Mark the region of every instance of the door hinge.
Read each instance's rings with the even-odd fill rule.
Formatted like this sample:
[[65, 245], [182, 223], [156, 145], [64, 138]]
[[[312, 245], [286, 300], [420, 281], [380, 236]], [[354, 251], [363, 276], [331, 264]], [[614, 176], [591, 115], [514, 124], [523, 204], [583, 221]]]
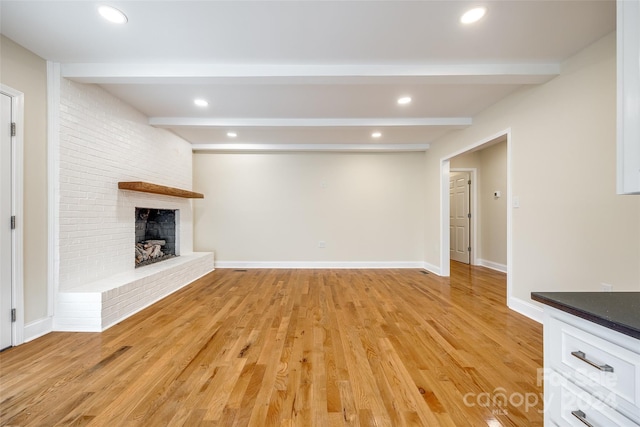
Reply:
[[470, 245], [468, 248], [468, 252], [471, 252], [471, 248]]
[[468, 180], [468, 185], [471, 185], [471, 180]]
[[468, 213], [468, 217], [470, 220], [471, 216], [471, 213]]
[[11, 135], [12, 137], [16, 136], [16, 124], [17, 123], [13, 122], [11, 124]]
[[14, 308], [12, 309], [11, 310], [11, 322], [16, 322], [16, 309]]
[[11, 216], [11, 229], [14, 230], [16, 229], [16, 218], [15, 216]]

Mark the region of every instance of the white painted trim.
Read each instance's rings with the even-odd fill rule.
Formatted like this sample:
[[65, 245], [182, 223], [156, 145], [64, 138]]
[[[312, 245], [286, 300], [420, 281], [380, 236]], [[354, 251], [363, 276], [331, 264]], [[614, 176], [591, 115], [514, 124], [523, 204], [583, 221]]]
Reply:
[[449, 224], [450, 212], [449, 191], [450, 159], [445, 159], [441, 161], [440, 172], [440, 199], [441, 203], [440, 216], [440, 222], [441, 226], [440, 233], [440, 245], [441, 249], [440, 256], [440, 268], [441, 276], [446, 277], [450, 277], [450, 235]]
[[11, 138], [12, 145], [12, 202], [12, 215], [16, 215], [16, 227], [13, 232], [12, 247], [12, 308], [16, 308], [16, 321], [12, 323], [12, 345], [16, 346], [24, 343], [24, 313], [25, 309], [24, 298], [24, 210], [23, 205], [24, 183], [24, 93], [2, 84], [0, 88], [1, 92], [11, 97], [12, 107], [12, 120], [16, 125], [16, 136]]
[[48, 170], [48, 303], [47, 307], [49, 318], [55, 315], [54, 309], [59, 287], [59, 229], [58, 225], [59, 217], [59, 159], [60, 141], [59, 120], [61, 73], [61, 68], [59, 63], [47, 61], [47, 104], [48, 126], [47, 130], [48, 140], [47, 166]]
[[456, 151], [451, 154], [447, 155], [447, 157], [441, 159], [441, 161], [448, 160], [459, 155], [466, 153], [472, 150], [480, 147], [490, 142], [498, 139], [498, 138], [510, 135], [510, 128], [507, 128], [488, 137], [478, 141]]
[[78, 332], [82, 333], [86, 332], [91, 333], [97, 333], [104, 332], [99, 324], [95, 322], [91, 322], [85, 321], [85, 323], [81, 325], [72, 325], [74, 326], [56, 324], [54, 331], [57, 332]]
[[478, 208], [477, 198], [478, 190], [477, 184], [478, 174], [477, 168], [450, 168], [450, 173], [459, 172], [467, 172], [470, 174], [471, 186], [470, 190], [471, 192], [471, 204], [470, 208], [471, 218], [470, 224], [471, 230], [471, 234], [469, 244], [471, 247], [470, 265], [479, 265], [478, 256], [478, 249], [480, 245], [477, 232]]
[[507, 272], [507, 297], [508, 305], [512, 298], [513, 292], [514, 277], [513, 270], [513, 224], [512, 220], [513, 214], [513, 207], [512, 203], [513, 197], [512, 193], [513, 189], [512, 182], [512, 147], [511, 128], [505, 129], [507, 149], [507, 230], [507, 264], [506, 268]]
[[441, 276], [441, 271], [439, 267], [435, 265], [425, 262], [423, 264], [423, 269], [428, 271], [439, 276]]
[[492, 269], [503, 273], [507, 273], [507, 265], [493, 262], [491, 261], [482, 259], [478, 259], [478, 261], [477, 265]]
[[425, 268], [424, 263], [419, 261], [375, 262], [358, 262], [322, 261], [220, 261], [216, 260], [215, 265], [216, 268], [255, 269], [259, 268], [282, 269], [418, 269]]
[[17, 220], [15, 230], [13, 268], [15, 277], [14, 282], [14, 306], [17, 310], [16, 321], [14, 324], [14, 345], [18, 345], [24, 343], [24, 314], [25, 310], [24, 295], [24, 94], [21, 93], [12, 97], [14, 112], [14, 120], [16, 124], [15, 151], [13, 160], [14, 180], [13, 196], [14, 214]]
[[560, 63], [532, 64], [415, 64], [410, 66], [394, 64], [338, 64], [330, 65], [314, 64], [310, 65], [302, 64], [149, 64], [127, 63], [112, 64], [106, 63], [65, 63], [62, 68], [62, 76], [85, 83], [122, 83], [181, 84], [189, 82], [202, 84], [213, 83], [233, 83], [240, 79], [245, 83], [257, 84], [294, 82], [300, 84], [340, 84], [357, 82], [370, 84], [377, 83], [428, 83], [436, 79], [438, 83], [511, 84], [539, 84], [550, 80], [560, 73]]
[[507, 300], [509, 304], [507, 304], [510, 309], [515, 311], [539, 323], [543, 323], [543, 308], [540, 307], [531, 303], [515, 297], [512, 297]]
[[260, 144], [233, 143], [229, 144], [192, 144], [192, 151], [243, 152], [254, 152], [275, 151], [284, 152], [303, 151], [320, 152], [329, 151], [336, 152], [340, 151], [353, 152], [380, 152], [385, 151], [400, 152], [423, 152], [429, 149], [430, 144]]
[[24, 343], [34, 340], [47, 334], [53, 331], [53, 317], [47, 317], [45, 318], [30, 322], [26, 324], [24, 329], [25, 335]]
[[189, 117], [151, 117], [148, 121], [149, 125], [159, 127], [167, 126], [174, 127], [180, 126], [197, 127], [220, 127], [224, 128], [231, 127], [237, 128], [246, 127], [369, 127], [374, 126], [380, 128], [388, 126], [396, 127], [415, 126], [468, 126], [472, 124], [472, 118], [466, 117], [457, 117], [393, 118], [239, 118]]

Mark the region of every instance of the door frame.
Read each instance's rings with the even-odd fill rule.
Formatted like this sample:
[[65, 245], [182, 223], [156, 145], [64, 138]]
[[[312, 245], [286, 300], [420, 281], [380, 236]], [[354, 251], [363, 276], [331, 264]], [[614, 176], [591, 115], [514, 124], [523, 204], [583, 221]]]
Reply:
[[24, 294], [23, 281], [24, 277], [23, 262], [23, 246], [24, 226], [23, 203], [24, 173], [23, 175], [24, 155], [24, 93], [0, 83], [0, 92], [12, 98], [12, 119], [16, 126], [16, 136], [12, 138], [12, 215], [16, 215], [16, 226], [13, 233], [12, 246], [12, 307], [16, 309], [16, 321], [12, 323], [12, 345], [16, 346], [24, 343]]
[[469, 244], [472, 249], [469, 260], [470, 260], [470, 265], [478, 265], [477, 248], [478, 244], [477, 231], [477, 214], [478, 210], [477, 203], [477, 168], [450, 168], [449, 173], [462, 172], [466, 172], [470, 174], [471, 185], [469, 190], [471, 199], [470, 206], [471, 220], [469, 224], [470, 228]]
[[506, 138], [507, 150], [507, 238], [507, 306], [511, 307], [512, 303], [513, 271], [512, 273], [513, 259], [512, 220], [513, 209], [512, 206], [512, 163], [511, 159], [512, 147], [511, 128], [506, 129], [469, 145], [445, 157], [441, 158], [440, 165], [440, 276], [446, 277], [450, 277], [450, 260], [449, 253], [450, 249], [449, 232], [449, 186], [450, 160], [454, 157], [480, 147], [499, 138]]

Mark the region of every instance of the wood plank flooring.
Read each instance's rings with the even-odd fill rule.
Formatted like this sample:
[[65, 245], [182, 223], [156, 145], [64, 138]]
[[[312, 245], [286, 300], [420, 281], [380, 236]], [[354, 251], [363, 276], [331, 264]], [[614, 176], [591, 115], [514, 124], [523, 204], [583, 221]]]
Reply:
[[542, 426], [542, 388], [537, 383], [537, 369], [542, 367], [542, 326], [506, 308], [505, 275], [487, 269], [453, 263], [451, 280], [416, 270], [217, 270], [103, 333], [53, 333], [0, 354], [0, 424], [6, 426], [470, 426]]

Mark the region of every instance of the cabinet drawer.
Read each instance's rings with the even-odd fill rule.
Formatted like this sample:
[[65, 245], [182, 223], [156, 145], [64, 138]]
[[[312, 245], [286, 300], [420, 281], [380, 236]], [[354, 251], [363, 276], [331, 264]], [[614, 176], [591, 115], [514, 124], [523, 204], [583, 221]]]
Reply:
[[566, 381], [553, 381], [547, 392], [552, 394], [544, 399], [550, 403], [546, 410], [549, 411], [549, 417], [552, 424], [562, 426], [585, 427], [590, 425], [594, 427], [611, 427], [615, 426], [624, 427], [638, 427], [638, 424], [620, 414], [598, 399], [586, 391], [565, 380]]
[[556, 318], [551, 318], [548, 331], [550, 335], [550, 345], [547, 351], [550, 367], [562, 373], [579, 386], [616, 406], [620, 404], [626, 407], [633, 406], [637, 408], [640, 404], [640, 354], [620, 345], [604, 339], [594, 333], [575, 326]]

